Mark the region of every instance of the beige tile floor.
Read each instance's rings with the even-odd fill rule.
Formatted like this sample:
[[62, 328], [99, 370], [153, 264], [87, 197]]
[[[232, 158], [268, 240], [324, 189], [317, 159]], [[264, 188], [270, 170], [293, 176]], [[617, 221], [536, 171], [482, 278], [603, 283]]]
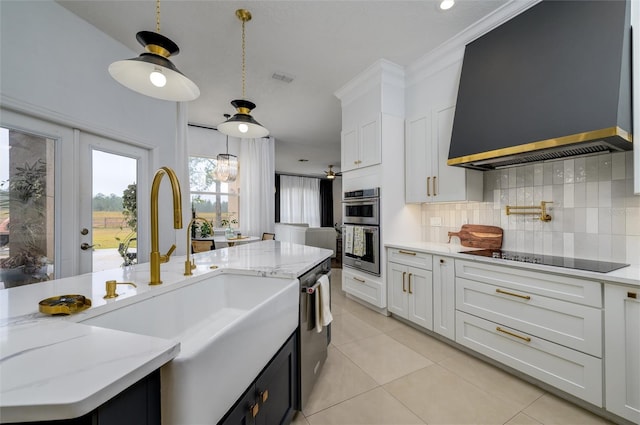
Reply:
[[305, 409], [294, 418], [293, 425], [319, 425], [323, 424], [346, 425], [461, 424], [580, 424], [609, 424], [605, 420], [504, 372], [392, 318], [380, 315], [345, 297], [340, 289], [341, 269], [333, 269], [332, 307], [334, 319], [327, 361]]

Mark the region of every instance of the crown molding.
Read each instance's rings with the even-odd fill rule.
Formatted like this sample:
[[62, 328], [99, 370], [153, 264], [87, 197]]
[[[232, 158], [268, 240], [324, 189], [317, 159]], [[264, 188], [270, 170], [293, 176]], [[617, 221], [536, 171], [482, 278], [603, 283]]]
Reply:
[[369, 91], [376, 88], [380, 89], [384, 85], [399, 89], [404, 91], [405, 85], [405, 72], [403, 67], [385, 59], [379, 59], [374, 63], [335, 92], [334, 95], [341, 101], [343, 106], [348, 104], [357, 98]]

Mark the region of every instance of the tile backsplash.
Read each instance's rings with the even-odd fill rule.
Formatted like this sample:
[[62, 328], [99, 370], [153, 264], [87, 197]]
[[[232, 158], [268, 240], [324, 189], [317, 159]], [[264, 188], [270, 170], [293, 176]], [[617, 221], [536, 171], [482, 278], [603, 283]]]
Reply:
[[[544, 162], [497, 170], [484, 172], [484, 202], [438, 203], [421, 205], [423, 241], [448, 242], [447, 231], [459, 231], [462, 224], [482, 224], [498, 226], [504, 229], [503, 249], [508, 250], [560, 256], [640, 264], [640, 195], [633, 195], [633, 151]], [[528, 206], [540, 205], [540, 201], [551, 201], [547, 208], [553, 220], [543, 223], [533, 215], [506, 215], [506, 205]], [[432, 218], [441, 218], [441, 226], [431, 226]], [[460, 243], [455, 237], [452, 243]]]

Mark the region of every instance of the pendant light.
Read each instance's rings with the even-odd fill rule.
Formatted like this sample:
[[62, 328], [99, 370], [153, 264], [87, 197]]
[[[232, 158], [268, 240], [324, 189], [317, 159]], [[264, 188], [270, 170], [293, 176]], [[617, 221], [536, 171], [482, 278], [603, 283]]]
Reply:
[[234, 116], [217, 126], [218, 130], [224, 134], [235, 137], [244, 138], [258, 138], [268, 136], [269, 131], [256, 121], [250, 114], [257, 105], [245, 99], [245, 82], [246, 78], [245, 55], [245, 25], [252, 17], [250, 11], [243, 9], [238, 9], [235, 13], [242, 23], [242, 99], [232, 100], [231, 105], [238, 111]]
[[179, 53], [179, 48], [172, 40], [160, 34], [160, 0], [156, 0], [156, 32], [146, 31], [141, 31], [136, 34], [137, 41], [144, 46], [146, 51], [136, 58], [113, 62], [108, 69], [112, 77], [125, 87], [144, 95], [164, 100], [175, 101], [188, 101], [196, 99], [200, 94], [200, 90], [190, 79], [180, 72], [168, 58]]
[[[217, 154], [216, 166], [213, 173], [214, 180], [222, 182], [233, 182], [236, 180], [238, 172], [238, 161], [237, 156], [229, 154], [228, 143], [229, 136], [227, 134], [226, 139], [226, 154]], [[225, 114], [226, 119], [230, 117], [230, 114]]]

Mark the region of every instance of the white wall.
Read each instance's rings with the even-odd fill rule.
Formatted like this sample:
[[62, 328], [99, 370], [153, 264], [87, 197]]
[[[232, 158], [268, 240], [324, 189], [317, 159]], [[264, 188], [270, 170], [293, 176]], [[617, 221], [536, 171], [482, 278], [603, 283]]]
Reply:
[[[227, 137], [216, 130], [197, 127], [195, 126], [188, 126], [188, 152], [189, 156], [197, 156], [215, 158], [218, 154], [226, 152], [226, 143]], [[228, 153], [239, 157], [240, 153], [240, 139], [233, 137], [229, 137], [229, 149]]]
[[[0, 1], [0, 97], [2, 108], [43, 119], [66, 126], [150, 149], [151, 153], [150, 181], [157, 167], [166, 165], [174, 169], [183, 182], [186, 175], [184, 159], [186, 133], [183, 129], [187, 108], [174, 102], [159, 101], [130, 91], [111, 78], [107, 70], [110, 62], [137, 56], [140, 52], [133, 52], [52, 1]], [[74, 198], [62, 204], [62, 231], [76, 231], [74, 220], [77, 216], [78, 163], [72, 158], [64, 157], [61, 187], [73, 190]], [[161, 250], [166, 251], [176, 238], [177, 232], [161, 232]], [[171, 229], [170, 208], [160, 208], [161, 229]], [[169, 191], [162, 182], [161, 203], [170, 202]], [[68, 145], [75, 142], [70, 138], [63, 138], [64, 152], [69, 152]], [[131, 38], [135, 37], [136, 28], [131, 28]], [[148, 218], [141, 217], [140, 223], [149, 222]], [[148, 202], [148, 195], [140, 201]], [[70, 251], [76, 247], [64, 246]], [[179, 244], [179, 251], [185, 248]]]

